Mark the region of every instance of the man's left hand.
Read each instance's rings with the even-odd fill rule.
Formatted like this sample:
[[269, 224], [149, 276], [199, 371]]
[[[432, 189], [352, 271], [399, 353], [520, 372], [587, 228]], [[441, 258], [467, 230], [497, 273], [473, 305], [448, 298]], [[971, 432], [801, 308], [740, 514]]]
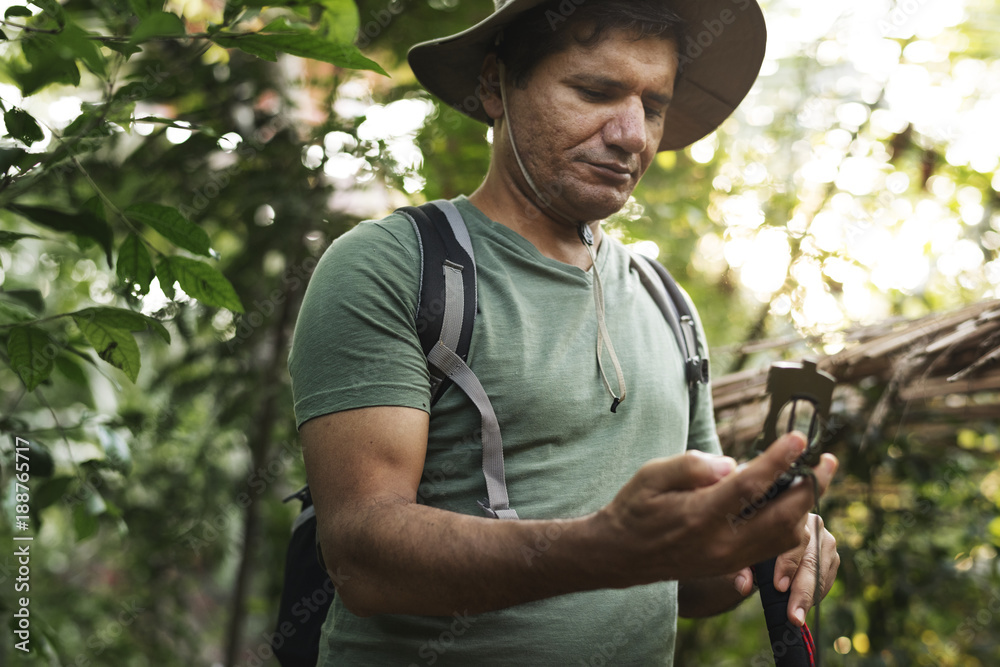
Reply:
[[[820, 572], [820, 584], [821, 598], [827, 595], [835, 579], [840, 563], [840, 557], [836, 547], [836, 539], [825, 527], [822, 518], [814, 514], [809, 514], [806, 524], [806, 536], [798, 547], [777, 557], [773, 584], [778, 592], [784, 592], [791, 589], [787, 613], [789, 620], [799, 626], [804, 624], [807, 610], [815, 604], [815, 580], [817, 564], [817, 538], [815, 531], [817, 524], [821, 535]], [[735, 584], [739, 593], [746, 596], [753, 591], [751, 568], [744, 568], [735, 576]]]

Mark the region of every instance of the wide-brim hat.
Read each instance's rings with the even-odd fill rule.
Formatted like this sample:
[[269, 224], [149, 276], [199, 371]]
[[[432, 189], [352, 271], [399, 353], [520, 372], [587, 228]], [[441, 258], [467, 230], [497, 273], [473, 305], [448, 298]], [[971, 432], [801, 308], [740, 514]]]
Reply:
[[[664, 0], [686, 23], [684, 43], [679, 45], [682, 74], [676, 85], [672, 101], [664, 117], [664, 133], [658, 150], [678, 150], [695, 142], [715, 130], [735, 109], [748, 93], [759, 72], [765, 52], [766, 28], [760, 6], [753, 0]], [[495, 0], [495, 11], [488, 18], [457, 34], [417, 44], [410, 49], [408, 59], [414, 74], [426, 89], [453, 108], [483, 123], [491, 122], [479, 100], [478, 91], [483, 60], [494, 47], [496, 34], [523, 13], [548, 0]], [[570, 16], [569, 7], [581, 4], [580, 0], [564, 0], [565, 16]]]

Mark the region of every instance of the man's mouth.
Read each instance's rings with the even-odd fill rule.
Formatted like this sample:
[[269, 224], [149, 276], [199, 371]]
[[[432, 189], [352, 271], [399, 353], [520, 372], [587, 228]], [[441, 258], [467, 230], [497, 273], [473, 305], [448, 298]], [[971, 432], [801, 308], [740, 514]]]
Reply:
[[604, 178], [616, 182], [626, 182], [630, 181], [632, 177], [633, 169], [627, 164], [623, 162], [588, 162], [587, 164], [599, 175]]

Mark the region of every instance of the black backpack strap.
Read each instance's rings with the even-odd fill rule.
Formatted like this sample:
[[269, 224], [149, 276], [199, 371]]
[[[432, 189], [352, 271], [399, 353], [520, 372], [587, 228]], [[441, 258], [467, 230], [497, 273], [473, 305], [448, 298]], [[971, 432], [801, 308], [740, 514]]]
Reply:
[[[477, 306], [476, 273], [475, 260], [470, 238], [461, 215], [452, 203], [444, 200], [439, 200], [417, 207], [403, 207], [396, 210], [410, 220], [416, 234], [421, 258], [421, 275], [417, 308], [416, 327], [425, 357], [441, 341], [451, 342], [457, 332], [457, 342], [449, 345], [462, 361], [467, 361]], [[460, 323], [460, 331], [450, 330], [459, 324], [458, 319], [446, 324], [445, 293], [449, 265], [463, 273], [464, 306]], [[451, 382], [431, 365], [432, 406]]]
[[506, 485], [501, 432], [498, 420], [487, 393], [467, 363], [476, 311], [476, 273], [474, 253], [468, 231], [461, 214], [451, 202], [438, 200], [417, 208], [408, 207], [397, 210], [410, 219], [416, 234], [422, 259], [420, 293], [417, 309], [417, 328], [427, 360], [431, 381], [432, 406], [450, 382], [455, 383], [470, 399], [481, 415], [482, 463], [488, 497], [478, 504], [492, 518], [517, 520], [517, 513], [510, 505]]
[[658, 274], [679, 315], [681, 330], [685, 349], [686, 377], [689, 384], [707, 384], [709, 380], [709, 362], [698, 334], [693, 315], [688, 301], [677, 283], [667, 269], [655, 259], [645, 258]]
[[665, 267], [654, 259], [633, 253], [631, 263], [638, 271], [640, 280], [657, 304], [673, 333], [685, 361], [685, 375], [689, 390], [690, 407], [689, 416], [693, 419], [700, 385], [707, 384], [709, 380], [709, 363], [699, 336], [690, 306], [679, 286]]

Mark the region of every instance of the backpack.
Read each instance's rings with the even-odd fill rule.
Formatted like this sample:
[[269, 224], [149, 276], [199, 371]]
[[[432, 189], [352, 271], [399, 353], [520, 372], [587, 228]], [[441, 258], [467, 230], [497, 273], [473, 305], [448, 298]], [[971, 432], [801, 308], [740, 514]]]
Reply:
[[[421, 260], [421, 270], [416, 327], [430, 370], [431, 407], [451, 384], [457, 384], [481, 413], [482, 421], [483, 468], [488, 497], [477, 503], [490, 518], [517, 519], [517, 513], [510, 505], [505, 482], [500, 428], [486, 391], [466, 363], [477, 309], [476, 266], [471, 239], [461, 214], [451, 201], [439, 200], [417, 207], [404, 207], [395, 211], [410, 220], [416, 234]], [[286, 558], [284, 581], [276, 631], [271, 637], [272, 650], [283, 667], [314, 667], [317, 663], [321, 629], [336, 590], [323, 563], [317, 537], [317, 523], [308, 485], [283, 500], [300, 499], [301, 512], [294, 522]], [[684, 358], [692, 418], [697, 401], [698, 386], [708, 383], [708, 360], [704, 357], [690, 307], [683, 293], [666, 268], [653, 259], [632, 254], [631, 263], [667, 321]]]

